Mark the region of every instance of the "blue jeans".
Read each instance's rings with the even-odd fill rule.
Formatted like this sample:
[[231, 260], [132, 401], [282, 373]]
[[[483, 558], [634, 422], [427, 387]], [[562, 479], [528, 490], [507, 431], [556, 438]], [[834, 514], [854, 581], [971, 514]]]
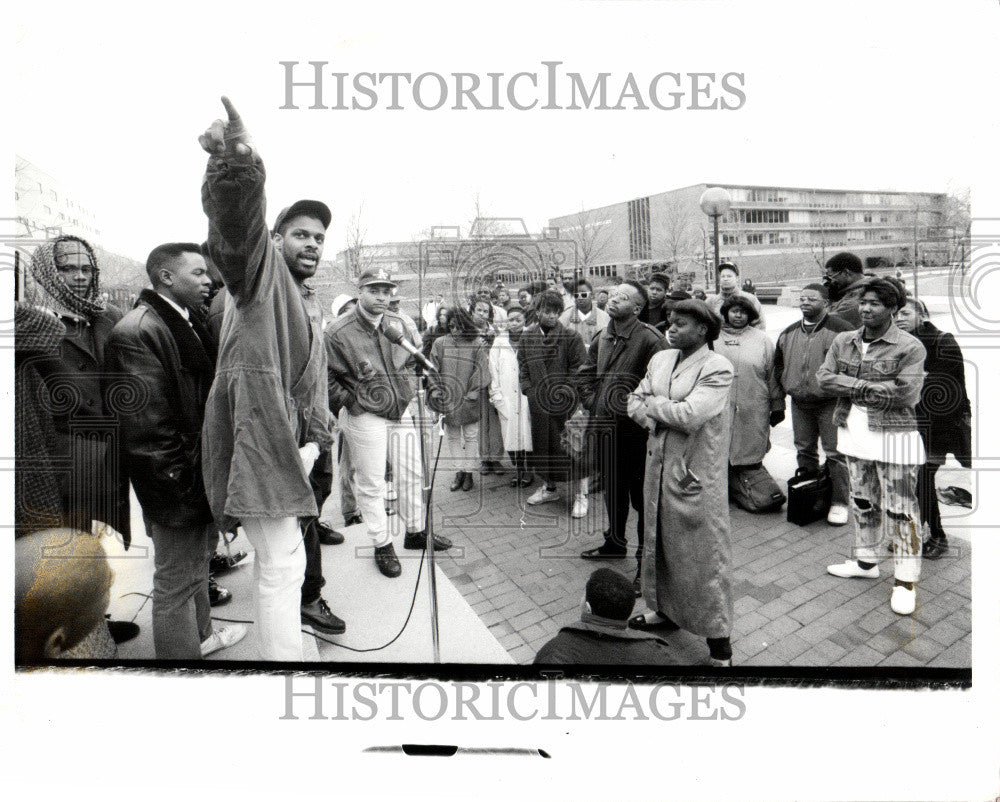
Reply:
[[211, 609], [208, 595], [209, 561], [215, 550], [219, 535], [214, 524], [184, 527], [167, 527], [146, 519], [146, 529], [154, 545], [153, 612], [153, 636], [156, 659], [201, 659], [200, 643], [212, 635]]

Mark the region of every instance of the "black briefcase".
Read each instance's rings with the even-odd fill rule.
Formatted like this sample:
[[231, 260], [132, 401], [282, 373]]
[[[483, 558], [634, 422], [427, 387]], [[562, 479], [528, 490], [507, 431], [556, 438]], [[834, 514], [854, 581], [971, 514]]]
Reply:
[[826, 517], [831, 505], [832, 483], [827, 469], [825, 465], [817, 472], [799, 468], [788, 482], [787, 520], [802, 527]]

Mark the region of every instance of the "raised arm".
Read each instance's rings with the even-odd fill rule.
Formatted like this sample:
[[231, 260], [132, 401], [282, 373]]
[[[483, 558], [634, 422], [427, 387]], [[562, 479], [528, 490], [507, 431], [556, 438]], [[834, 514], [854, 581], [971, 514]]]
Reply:
[[227, 113], [227, 120], [217, 119], [199, 138], [200, 145], [210, 155], [202, 186], [202, 204], [209, 221], [208, 247], [210, 257], [218, 268], [229, 291], [239, 303], [245, 303], [253, 297], [267, 262], [266, 253], [270, 242], [265, 221], [265, 203], [264, 194], [265, 172], [262, 161], [252, 146], [249, 135], [237, 111], [227, 97], [221, 99]]

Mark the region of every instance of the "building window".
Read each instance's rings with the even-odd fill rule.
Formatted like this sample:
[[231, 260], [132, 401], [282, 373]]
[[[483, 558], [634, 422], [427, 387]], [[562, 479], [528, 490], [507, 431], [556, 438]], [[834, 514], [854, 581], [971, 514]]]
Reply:
[[730, 212], [730, 221], [734, 223], [740, 223], [753, 225], [772, 224], [787, 224], [789, 221], [789, 214], [788, 210], [755, 209], [741, 209]]
[[865, 213], [863, 216], [863, 222], [868, 223], [872, 223], [873, 221], [873, 215], [870, 213]]
[[738, 244], [739, 239], [737, 235], [731, 234], [722, 234], [722, 245], [734, 245]]
[[756, 233], [754, 234], [747, 234], [747, 245], [758, 245], [764, 243], [764, 233]]
[[635, 260], [647, 259], [651, 258], [651, 233], [649, 203], [649, 197], [632, 200], [628, 204], [629, 248], [630, 259]]

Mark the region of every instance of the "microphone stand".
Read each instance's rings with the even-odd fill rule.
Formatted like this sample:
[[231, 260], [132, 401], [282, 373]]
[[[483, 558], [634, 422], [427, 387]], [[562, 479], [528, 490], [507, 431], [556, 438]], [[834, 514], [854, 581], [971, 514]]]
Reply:
[[422, 379], [424, 372], [423, 366], [417, 361], [417, 374], [418, 380], [417, 399], [419, 422], [420, 451], [423, 476], [422, 496], [425, 507], [425, 547], [428, 566], [430, 603], [430, 617], [433, 663], [441, 663], [440, 649], [438, 605], [436, 579], [433, 514], [432, 499], [434, 475], [436, 471], [436, 464], [431, 466], [425, 440], [425, 429], [432, 429], [427, 424], [425, 402], [425, 388]]

